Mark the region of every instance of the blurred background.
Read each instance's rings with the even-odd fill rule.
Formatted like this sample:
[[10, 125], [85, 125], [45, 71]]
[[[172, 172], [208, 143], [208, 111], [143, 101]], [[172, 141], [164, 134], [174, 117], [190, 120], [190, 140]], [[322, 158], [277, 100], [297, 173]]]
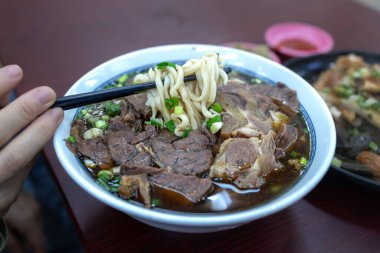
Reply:
[[[58, 95], [62, 96], [71, 85], [86, 72], [98, 65], [116, 56], [138, 49], [165, 44], [190, 43], [220, 44], [233, 41], [244, 41], [265, 45], [264, 34], [269, 27], [280, 22], [303, 22], [317, 26], [328, 32], [334, 39], [334, 49], [361, 49], [366, 51], [380, 53], [380, 0], [322, 0], [318, 1], [288, 0], [247, 1], [243, 0], [228, 1], [224, 0], [205, 1], [201, 0], [184, 1], [176, 0], [152, 1], [145, 0], [133, 1], [114, 0], [106, 1], [97, 0], [67, 1], [19, 0], [0, 0], [0, 57], [2, 64], [19, 64], [24, 70], [24, 80], [15, 92], [15, 97], [38, 85], [53, 85]], [[119, 213], [97, 202], [76, 185], [63, 170], [56, 157], [50, 142], [42, 153], [25, 185], [24, 189], [39, 205], [43, 232], [47, 245], [47, 252], [83, 252], [87, 250], [93, 252], [107, 252], [103, 247], [108, 242], [102, 242], [100, 238], [107, 235], [107, 231], [96, 234], [91, 230], [100, 230], [102, 225], [121, 217]], [[14, 246], [25, 242], [25, 238], [15, 230], [14, 244], [6, 252], [31, 252]], [[133, 220], [127, 220], [137, 228], [149, 234], [147, 229]], [[109, 217], [102, 222], [95, 224], [93, 217], [105, 216]], [[114, 228], [118, 231], [116, 226], [107, 230], [110, 234]], [[23, 208], [23, 214], [28, 213], [28, 208]], [[129, 235], [125, 231], [121, 235]]]

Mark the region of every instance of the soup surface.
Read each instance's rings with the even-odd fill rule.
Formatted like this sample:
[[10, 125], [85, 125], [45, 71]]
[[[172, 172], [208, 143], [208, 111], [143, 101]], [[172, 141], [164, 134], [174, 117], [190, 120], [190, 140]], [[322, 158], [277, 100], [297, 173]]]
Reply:
[[[308, 166], [310, 151], [310, 142], [309, 131], [299, 107], [295, 92], [280, 83], [273, 85], [264, 84], [266, 81], [252, 75], [234, 70], [229, 76], [228, 85], [218, 87], [215, 102], [210, 108], [220, 113], [220, 117], [206, 120], [200, 130], [187, 129], [181, 138], [173, 134], [170, 124], [152, 118], [152, 113], [149, 107], [145, 106], [146, 94], [142, 93], [123, 99], [118, 99], [81, 108], [72, 123], [70, 135], [66, 141], [69, 149], [77, 155], [84, 168], [88, 170], [101, 187], [129, 201], [136, 201], [149, 208], [160, 208], [177, 211], [201, 213], [244, 209], [264, 203], [278, 196], [294, 184]], [[135, 73], [128, 73], [104, 86], [104, 90], [133, 84]], [[219, 126], [223, 125], [213, 134], [212, 124]], [[177, 102], [173, 99], [166, 104], [168, 108]]]

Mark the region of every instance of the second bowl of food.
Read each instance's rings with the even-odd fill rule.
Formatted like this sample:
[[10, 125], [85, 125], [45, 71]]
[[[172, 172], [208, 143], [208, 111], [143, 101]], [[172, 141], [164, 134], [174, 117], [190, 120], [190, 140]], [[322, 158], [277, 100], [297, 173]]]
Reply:
[[[187, 44], [154, 47], [129, 53], [113, 59], [93, 69], [77, 81], [65, 95], [70, 95], [102, 89], [108, 89], [150, 81], [156, 81], [157, 89], [127, 97], [66, 111], [64, 120], [54, 137], [54, 144], [57, 155], [64, 168], [74, 181], [95, 198], [147, 224], [166, 230], [197, 233], [218, 231], [233, 228], [279, 211], [298, 201], [313, 189], [326, 173], [334, 153], [335, 145], [335, 130], [332, 118], [327, 107], [319, 95], [308, 83], [288, 69], [263, 57], [230, 48], [210, 45]], [[183, 83], [183, 77], [195, 74], [197, 81]], [[233, 71], [227, 75], [223, 67], [230, 67]]]

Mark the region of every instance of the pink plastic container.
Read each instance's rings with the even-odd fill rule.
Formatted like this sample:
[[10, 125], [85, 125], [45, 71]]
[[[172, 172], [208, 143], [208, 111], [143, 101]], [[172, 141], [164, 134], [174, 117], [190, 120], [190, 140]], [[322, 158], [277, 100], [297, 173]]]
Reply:
[[291, 22], [287, 23], [282, 23], [276, 24], [268, 28], [265, 33], [265, 41], [274, 51], [288, 57], [303, 57], [323, 53], [331, 51], [334, 45], [334, 41], [331, 35], [326, 31], [318, 27], [308, 24], [302, 23]]

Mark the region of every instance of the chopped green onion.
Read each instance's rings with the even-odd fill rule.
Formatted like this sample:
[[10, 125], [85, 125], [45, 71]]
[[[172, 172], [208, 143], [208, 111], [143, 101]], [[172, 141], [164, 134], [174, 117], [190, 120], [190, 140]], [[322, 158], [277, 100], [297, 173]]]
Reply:
[[380, 79], [380, 71], [376, 70], [373, 70], [371, 74], [371, 76], [377, 78], [379, 81]]
[[212, 134], [216, 134], [223, 126], [223, 122], [216, 122], [211, 125], [210, 130]]
[[372, 109], [377, 111], [380, 112], [380, 101], [377, 102], [373, 104], [372, 105], [371, 107]]
[[109, 186], [109, 191], [116, 193], [120, 191], [119, 190], [120, 186], [118, 185], [113, 185]]
[[362, 108], [365, 109], [373, 108], [371, 107], [377, 103], [377, 101], [373, 98], [369, 98], [367, 99], [363, 96], [359, 96], [357, 100], [358, 105]]
[[118, 83], [122, 83], [123, 84], [127, 81], [128, 77], [128, 75], [126, 74], [122, 75], [117, 81]]
[[174, 113], [179, 115], [183, 114], [183, 107], [181, 106], [175, 106], [174, 109]]
[[69, 136], [68, 141], [72, 143], [75, 143], [76, 141], [75, 137], [73, 136]]
[[294, 150], [290, 152], [289, 155], [290, 156], [293, 158], [299, 157], [300, 154], [296, 151]]
[[211, 109], [218, 113], [221, 113], [222, 111], [222, 107], [219, 103], [215, 103], [211, 105]]
[[349, 133], [353, 136], [358, 136], [356, 135], [360, 134], [360, 132], [358, 128], [357, 127], [355, 127], [351, 129], [350, 128]]
[[152, 203], [153, 206], [157, 206], [161, 204], [161, 203], [160, 199], [154, 199], [153, 198]]
[[283, 113], [279, 112], [276, 112], [275, 114], [280, 121], [287, 121], [289, 119], [287, 115]]
[[88, 118], [88, 122], [93, 126], [91, 127], [96, 127], [96, 123], [99, 119], [100, 121], [100, 117], [94, 116], [90, 116], [92, 117]]
[[172, 120], [168, 121], [165, 123], [165, 125], [170, 132], [173, 133], [174, 133], [176, 126], [175, 122]]
[[252, 84], [261, 84], [263, 81], [257, 78], [252, 78], [251, 81]]
[[222, 122], [221, 115], [217, 115], [207, 121], [207, 126], [210, 130], [212, 124], [218, 122]]
[[308, 163], [308, 159], [304, 158], [306, 157], [301, 157], [299, 162], [300, 162], [301, 165], [306, 166]]
[[193, 130], [190, 128], [188, 128], [184, 130], [182, 138], [183, 137], [184, 138], [188, 137], [189, 133]]
[[174, 96], [175, 97], [173, 97], [170, 99], [165, 99], [165, 105], [168, 109], [172, 109], [174, 107], [179, 105], [179, 98]]
[[95, 127], [99, 129], [106, 130], [108, 127], [108, 125], [106, 121], [102, 120], [98, 120], [97, 122], [96, 120]]
[[375, 142], [371, 141], [368, 145], [371, 150], [375, 152], [377, 152], [379, 148], [379, 147]]
[[102, 115], [101, 118], [102, 120], [107, 121], [110, 119], [109, 115]]
[[171, 67], [176, 68], [176, 65], [174, 63], [165, 61], [166, 62], [162, 62], [156, 65], [158, 69], [163, 69], [167, 67]]
[[334, 88], [334, 92], [338, 95], [342, 97], [348, 98], [349, 97], [354, 93], [354, 91], [352, 87], [348, 87], [343, 85], [339, 85]]
[[119, 115], [121, 111], [121, 106], [120, 104], [116, 104], [110, 101], [108, 101], [105, 106], [106, 111], [108, 115], [112, 117], [115, 116]]
[[146, 121], [145, 124], [150, 125], [158, 126], [161, 130], [163, 127], [163, 122], [161, 118], [157, 118], [157, 119], [152, 118], [150, 121]]
[[107, 182], [104, 181], [100, 179], [97, 179], [96, 182], [98, 184], [103, 188], [108, 191], [112, 190], [111, 189]]
[[331, 164], [336, 167], [339, 168], [341, 167], [342, 163], [342, 161], [336, 157], [335, 156], [332, 160], [332, 163]]
[[91, 118], [91, 114], [90, 113], [86, 113], [83, 118], [86, 119], [87, 119]]
[[113, 178], [113, 175], [112, 171], [108, 170], [100, 170], [97, 175], [97, 178], [106, 182], [107, 182]]
[[82, 109], [81, 112], [82, 115], [86, 115], [88, 112], [88, 110], [86, 109]]
[[323, 93], [328, 94], [329, 94], [331, 90], [330, 87], [324, 87], [322, 90]]
[[309, 134], [309, 132], [308, 128], [303, 128], [303, 133], [305, 134]]

